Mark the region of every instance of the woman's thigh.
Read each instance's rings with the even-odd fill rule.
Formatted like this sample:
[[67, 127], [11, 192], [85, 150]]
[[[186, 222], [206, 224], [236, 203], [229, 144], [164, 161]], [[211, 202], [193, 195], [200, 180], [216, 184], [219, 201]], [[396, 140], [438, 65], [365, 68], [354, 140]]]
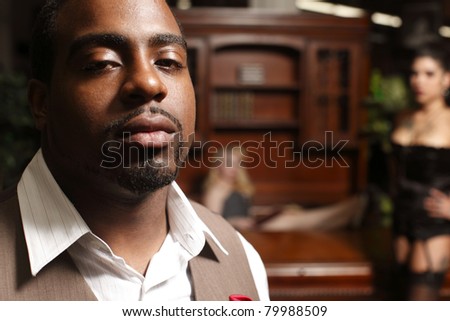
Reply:
[[450, 248], [450, 235], [442, 235], [440, 236], [436, 236], [426, 240], [422, 240], [414, 241], [411, 245], [411, 251], [409, 259], [410, 270], [417, 273], [430, 272], [441, 272], [447, 270], [449, 266]]
[[410, 254], [410, 249], [411, 247], [408, 239], [404, 236], [399, 236], [394, 239], [394, 250], [396, 262], [400, 264], [407, 264], [409, 260]]

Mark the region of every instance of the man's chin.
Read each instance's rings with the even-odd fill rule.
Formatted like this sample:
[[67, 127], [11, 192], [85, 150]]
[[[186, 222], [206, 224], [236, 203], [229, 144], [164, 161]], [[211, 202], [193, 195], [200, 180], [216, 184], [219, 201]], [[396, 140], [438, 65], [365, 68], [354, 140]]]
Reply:
[[[154, 192], [161, 188], [166, 186], [173, 182], [178, 177], [181, 147], [177, 147], [173, 153], [174, 155], [167, 155], [168, 151], [165, 149], [161, 150], [157, 153], [147, 150], [144, 158], [141, 157], [133, 158], [131, 153], [126, 157], [122, 156], [115, 159], [121, 161], [119, 163], [111, 162], [102, 162], [100, 174], [105, 177], [111, 182], [122, 189], [135, 195], [142, 195]], [[103, 155], [111, 157], [106, 159], [114, 159], [111, 155]], [[186, 157], [183, 153], [183, 159]]]
[[122, 188], [138, 196], [154, 192], [172, 183], [178, 177], [178, 169], [160, 168], [154, 168], [150, 166], [134, 168], [123, 168], [112, 177], [111, 178]]

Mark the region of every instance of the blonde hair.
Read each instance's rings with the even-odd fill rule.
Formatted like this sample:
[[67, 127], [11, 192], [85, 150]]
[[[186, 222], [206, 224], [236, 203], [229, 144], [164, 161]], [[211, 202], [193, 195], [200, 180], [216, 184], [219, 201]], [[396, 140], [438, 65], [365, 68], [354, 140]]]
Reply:
[[[239, 164], [237, 168], [237, 172], [236, 177], [233, 183], [233, 189], [238, 192], [249, 198], [253, 196], [255, 190], [250, 178], [248, 174], [246, 169]], [[216, 167], [210, 169], [203, 186], [204, 192], [219, 182], [221, 178], [220, 167]], [[230, 156], [233, 157], [238, 154], [240, 158], [244, 154], [243, 150], [237, 147], [233, 147], [225, 150], [220, 150], [217, 155], [222, 158], [224, 163], [223, 166], [227, 166], [227, 162], [226, 158]]]

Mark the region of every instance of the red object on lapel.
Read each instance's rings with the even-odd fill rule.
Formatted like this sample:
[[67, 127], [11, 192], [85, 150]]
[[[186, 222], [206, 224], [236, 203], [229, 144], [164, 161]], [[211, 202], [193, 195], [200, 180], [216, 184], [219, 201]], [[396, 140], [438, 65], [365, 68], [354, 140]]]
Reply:
[[229, 296], [229, 301], [254, 301], [249, 297], [244, 295], [238, 294], [233, 294]]

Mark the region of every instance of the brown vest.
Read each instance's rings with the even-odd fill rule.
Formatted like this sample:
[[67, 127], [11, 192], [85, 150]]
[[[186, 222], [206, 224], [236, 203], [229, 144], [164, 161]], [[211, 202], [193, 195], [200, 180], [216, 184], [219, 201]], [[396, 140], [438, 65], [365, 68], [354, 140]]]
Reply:
[[[35, 278], [31, 274], [27, 249], [24, 236], [16, 188], [0, 194], [0, 300], [62, 300], [79, 301], [96, 300], [96, 298], [66, 251], [61, 254], [41, 270]], [[189, 266], [192, 277], [195, 300], [201, 301], [214, 300], [228, 300], [231, 294], [240, 294], [248, 296], [255, 300], [259, 299], [244, 249], [234, 229], [220, 216], [211, 213], [201, 205], [193, 203], [194, 208], [200, 217], [211, 230], [229, 253], [228, 257], [206, 236], [207, 241], [201, 253], [190, 261]]]

